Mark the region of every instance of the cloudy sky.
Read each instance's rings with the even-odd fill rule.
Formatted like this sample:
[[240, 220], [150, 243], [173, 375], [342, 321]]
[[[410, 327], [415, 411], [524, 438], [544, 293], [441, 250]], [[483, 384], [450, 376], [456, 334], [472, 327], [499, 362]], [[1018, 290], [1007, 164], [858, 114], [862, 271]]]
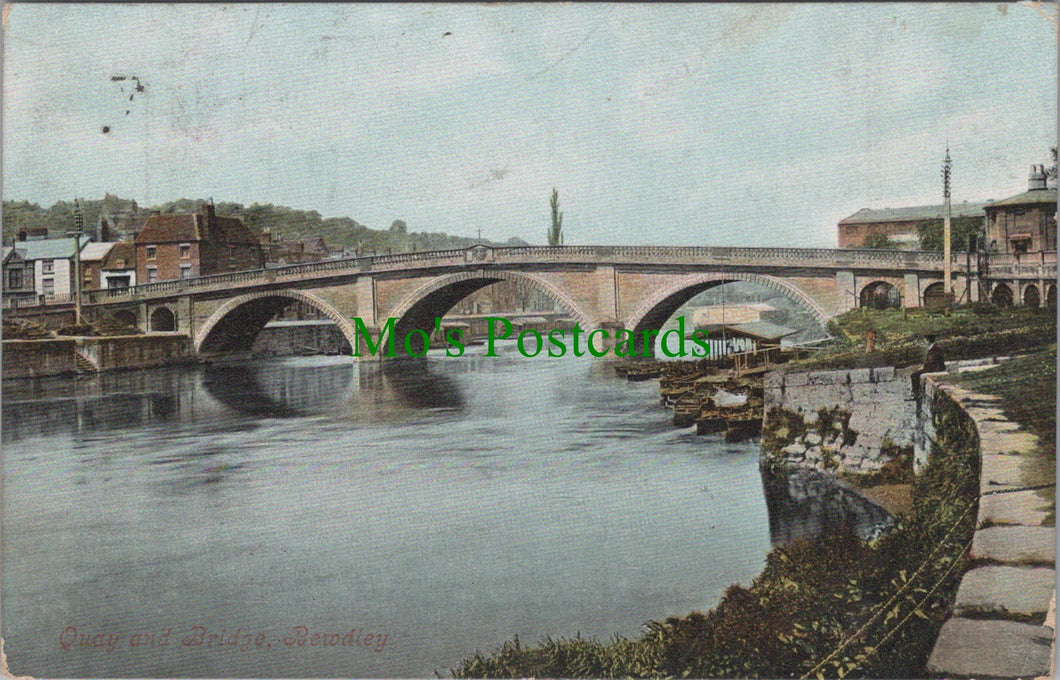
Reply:
[[670, 4], [552, 4], [505, 5], [6, 5], [3, 57], [3, 197], [41, 203], [114, 193], [148, 205], [179, 197], [213, 197], [216, 201], [267, 202], [351, 217], [377, 229], [403, 218], [411, 229], [545, 243], [552, 187], [560, 191], [567, 243], [835, 246], [835, 222], [859, 209], [941, 202], [939, 167], [948, 140], [954, 160], [954, 200], [999, 199], [1023, 191], [1031, 163], [1048, 163], [1057, 128], [1057, 50], [1055, 12], [1018, 4]]

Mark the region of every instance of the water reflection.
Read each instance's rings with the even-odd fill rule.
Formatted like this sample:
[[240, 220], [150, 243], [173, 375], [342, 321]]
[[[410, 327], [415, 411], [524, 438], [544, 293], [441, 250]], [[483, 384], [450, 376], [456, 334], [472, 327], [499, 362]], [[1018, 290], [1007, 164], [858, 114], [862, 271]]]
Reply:
[[202, 384], [208, 394], [222, 404], [236, 412], [254, 416], [281, 418], [292, 418], [323, 413], [350, 399], [356, 386], [354, 378], [357, 367], [348, 362], [325, 365], [308, 366], [295, 362], [268, 362], [210, 365], [203, 370]]
[[[3, 437], [23, 439], [4, 453], [3, 633], [14, 673], [61, 677], [427, 677], [512, 636], [638, 634], [643, 621], [711, 607], [729, 584], [753, 580], [772, 542], [821, 527], [837, 504], [822, 486], [762, 480], [755, 446], [730, 444], [672, 427], [654, 384], [618, 381], [609, 366], [584, 360], [536, 361], [510, 356], [358, 364], [345, 357], [316, 357], [97, 376], [89, 380], [13, 381], [4, 384]], [[354, 655], [336, 647], [295, 655], [281, 646], [248, 654], [232, 649], [146, 649], [135, 654], [55, 653], [59, 630], [109, 620], [117, 634], [185, 628], [193, 623], [215, 629], [265, 630], [275, 640], [307, 622], [325, 631], [367, 626], [393, 634], [384, 653]], [[855, 510], [853, 516], [875, 520], [870, 510]]]
[[774, 546], [818, 535], [835, 528], [851, 526], [862, 539], [872, 539], [893, 520], [889, 513], [856, 493], [838, 486], [832, 479], [811, 470], [772, 472], [763, 467], [762, 478], [769, 518], [771, 542]]

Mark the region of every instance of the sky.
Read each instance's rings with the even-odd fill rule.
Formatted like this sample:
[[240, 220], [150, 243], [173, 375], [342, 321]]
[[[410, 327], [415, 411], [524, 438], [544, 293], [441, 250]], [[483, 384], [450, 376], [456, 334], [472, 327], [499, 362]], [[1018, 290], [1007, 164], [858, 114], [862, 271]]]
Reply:
[[413, 230], [545, 244], [552, 188], [559, 192], [566, 243], [836, 247], [836, 222], [860, 209], [941, 203], [940, 161], [950, 145], [954, 201], [1000, 199], [1025, 191], [1031, 164], [1048, 164], [1057, 136], [1057, 37], [1055, 6], [1039, 9], [1024, 3], [943, 4], [893, 3], [767, 4], [394, 4], [192, 5], [6, 4], [3, 40], [3, 199], [40, 203], [116, 194], [147, 206], [182, 197], [284, 205], [384, 228], [400, 218]]

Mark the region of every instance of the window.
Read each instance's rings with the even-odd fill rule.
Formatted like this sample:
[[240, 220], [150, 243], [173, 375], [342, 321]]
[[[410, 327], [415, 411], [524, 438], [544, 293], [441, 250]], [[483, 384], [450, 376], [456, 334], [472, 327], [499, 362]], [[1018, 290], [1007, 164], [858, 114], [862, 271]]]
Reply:
[[192, 270], [190, 265], [181, 265], [180, 272], [180, 279], [188, 279], [192, 277]]
[[190, 258], [190, 244], [180, 244], [179, 249], [179, 257], [182, 259], [186, 259]]
[[158, 280], [157, 269], [153, 267], [147, 269], [148, 279], [149, 284]]
[[1012, 241], [1012, 252], [1017, 253], [1028, 253], [1030, 248], [1031, 239], [1020, 239]]
[[8, 273], [8, 285], [9, 289], [16, 290], [22, 288], [22, 271], [19, 269], [11, 269]]
[[146, 246], [146, 259], [151, 260], [155, 259], [156, 255], [157, 247], [155, 246]]
[[118, 258], [116, 261], [116, 265], [115, 265], [117, 269], [124, 269], [126, 265], [126, 262], [124, 258]]
[[50, 278], [46, 278], [42, 280], [42, 291], [43, 295], [47, 298], [54, 298], [55, 294], [55, 290], [54, 279]]
[[54, 260], [47, 259], [42, 261], [42, 274], [54, 274]]

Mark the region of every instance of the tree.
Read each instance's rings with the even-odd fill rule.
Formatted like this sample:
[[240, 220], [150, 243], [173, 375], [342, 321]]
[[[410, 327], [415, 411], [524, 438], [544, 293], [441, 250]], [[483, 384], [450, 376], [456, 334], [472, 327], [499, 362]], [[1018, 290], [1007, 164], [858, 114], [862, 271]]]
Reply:
[[867, 236], [863, 242], [862, 247], [872, 249], [898, 249], [901, 245], [900, 243], [891, 239], [885, 234], [875, 233]]
[[407, 225], [405, 221], [398, 219], [393, 221], [390, 227], [390, 232], [398, 234], [407, 234]]
[[554, 188], [553, 189], [550, 201], [551, 211], [551, 227], [548, 233], [548, 245], [555, 246], [563, 245], [562, 223], [563, 217], [563, 213], [559, 209], [558, 191]]
[[[982, 232], [983, 218], [971, 216], [962, 216], [951, 218], [951, 246], [954, 251], [962, 251], [969, 246], [969, 236], [973, 251], [975, 250]], [[921, 251], [943, 251], [943, 236], [944, 224], [942, 218], [918, 224], [918, 233]]]
[[1057, 180], [1057, 169], [1058, 151], [1056, 145], [1051, 148], [1052, 165], [1046, 169], [1046, 175], [1048, 179]]

